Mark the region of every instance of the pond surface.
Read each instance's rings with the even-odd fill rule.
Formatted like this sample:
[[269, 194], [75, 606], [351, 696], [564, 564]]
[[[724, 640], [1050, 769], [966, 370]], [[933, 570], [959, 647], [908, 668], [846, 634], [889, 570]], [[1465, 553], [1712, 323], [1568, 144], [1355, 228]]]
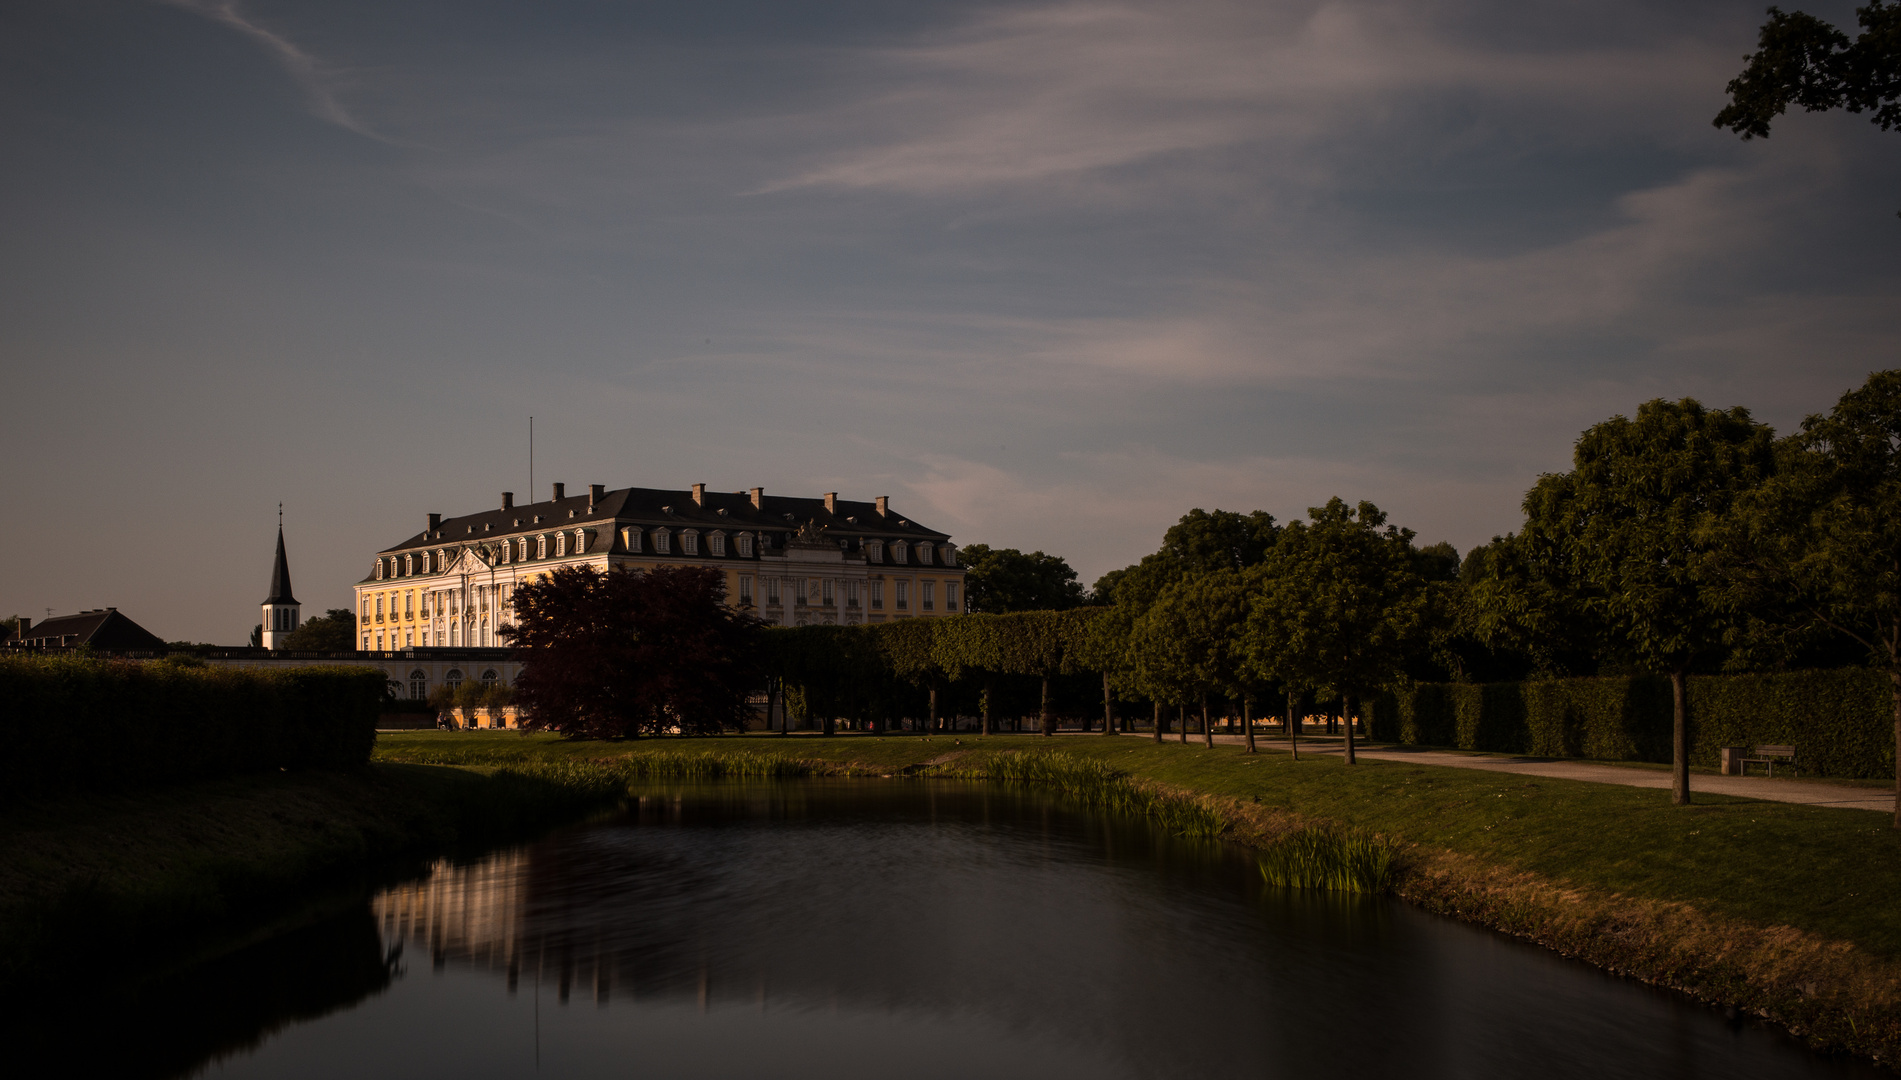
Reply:
[[222, 1077], [1038, 1077], [1407, 1077], [1833, 1077], [1890, 1075], [1810, 1054], [1783, 1036], [1509, 940], [1390, 901], [1265, 889], [1245, 851], [1159, 835], [1142, 823], [1070, 812], [1040, 795], [944, 782], [823, 782], [652, 787], [631, 811], [464, 865], [442, 865], [354, 910], [185, 974], [186, 989], [152, 994], [146, 1024], [180, 1025], [214, 1012], [222, 1025], [181, 1052], [156, 1039], [138, 1059], [178, 1073]]

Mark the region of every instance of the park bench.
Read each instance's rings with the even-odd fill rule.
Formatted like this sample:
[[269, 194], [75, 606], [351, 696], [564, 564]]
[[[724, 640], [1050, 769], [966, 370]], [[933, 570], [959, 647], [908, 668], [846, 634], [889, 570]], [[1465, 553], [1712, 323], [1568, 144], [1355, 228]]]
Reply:
[[1790, 745], [1756, 745], [1751, 754], [1742, 759], [1742, 771], [1746, 776], [1748, 764], [1755, 763], [1765, 765], [1768, 776], [1773, 777], [1775, 764], [1781, 763], [1794, 774], [1799, 775], [1795, 748]]

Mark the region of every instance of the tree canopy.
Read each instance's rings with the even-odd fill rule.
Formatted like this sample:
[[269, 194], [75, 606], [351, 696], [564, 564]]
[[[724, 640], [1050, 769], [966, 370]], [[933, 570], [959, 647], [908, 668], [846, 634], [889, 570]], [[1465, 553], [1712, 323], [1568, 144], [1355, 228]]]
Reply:
[[328, 609], [324, 615], [308, 619], [287, 637], [285, 648], [297, 650], [326, 651], [351, 651], [357, 649], [356, 616], [351, 609]]
[[1799, 11], [1786, 13], [1772, 6], [1759, 32], [1758, 50], [1745, 58], [1745, 69], [1725, 87], [1731, 102], [1712, 120], [1715, 126], [1739, 133], [1744, 139], [1768, 137], [1772, 120], [1792, 105], [1814, 112], [1839, 108], [1855, 114], [1872, 112], [1871, 121], [1886, 131], [1901, 125], [1901, 5], [1874, 0], [1856, 11], [1862, 33], [1852, 41], [1831, 23]]
[[1027, 553], [1011, 548], [994, 549], [984, 544], [972, 544], [960, 549], [959, 559], [965, 568], [966, 601], [969, 612], [994, 614], [1036, 610], [1060, 610], [1079, 606], [1085, 598], [1076, 571], [1061, 557], [1038, 551]]

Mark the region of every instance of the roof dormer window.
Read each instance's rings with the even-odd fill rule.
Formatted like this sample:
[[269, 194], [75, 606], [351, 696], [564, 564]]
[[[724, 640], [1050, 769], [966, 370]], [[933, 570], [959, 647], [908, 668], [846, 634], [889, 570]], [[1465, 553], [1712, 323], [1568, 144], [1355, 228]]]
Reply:
[[412, 576], [415, 571], [415, 557], [412, 553], [404, 556], [403, 576]]
[[902, 540], [891, 543], [891, 553], [893, 562], [900, 565], [906, 564], [908, 560], [908, 543]]
[[916, 553], [918, 557], [918, 563], [921, 565], [932, 565], [933, 559], [933, 545], [921, 542], [916, 545]]
[[556, 547], [555, 554], [557, 558], [566, 556], [568, 538], [566, 532], [556, 534]]
[[671, 550], [671, 535], [668, 529], [661, 528], [653, 530], [652, 534], [655, 552], [661, 554], [669, 554]]
[[[948, 567], [954, 567], [958, 565], [957, 558], [957, 550], [955, 544], [945, 543], [942, 547], [943, 564]], [[953, 603], [954, 599], [951, 594], [947, 594], [947, 603]]]
[[689, 529], [681, 531], [682, 553], [691, 556], [697, 556], [699, 552], [699, 541], [700, 535], [697, 530]]
[[868, 561], [876, 563], [884, 561], [885, 547], [883, 540], [872, 539], [865, 542], [865, 552]]
[[742, 557], [751, 558], [754, 552], [753, 535], [749, 532], [737, 533], [736, 540], [737, 552]]
[[544, 535], [536, 537], [536, 559], [543, 559], [547, 557], [548, 553], [548, 537]]
[[638, 553], [642, 551], [642, 530], [637, 527], [622, 528], [622, 538], [624, 550], [630, 553]]
[[384, 560], [379, 557], [376, 562], [373, 572], [373, 579], [380, 580], [384, 578]]
[[574, 538], [573, 543], [573, 550], [577, 555], [586, 551], [588, 546], [587, 529], [576, 529], [573, 534]]
[[708, 544], [709, 554], [718, 557], [726, 556], [726, 533], [719, 531], [715, 531], [708, 534]]

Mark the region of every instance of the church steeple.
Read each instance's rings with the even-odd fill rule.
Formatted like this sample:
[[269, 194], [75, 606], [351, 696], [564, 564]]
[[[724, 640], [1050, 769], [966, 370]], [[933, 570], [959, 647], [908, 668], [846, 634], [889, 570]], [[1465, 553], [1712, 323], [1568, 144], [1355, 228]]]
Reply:
[[300, 605], [292, 593], [282, 526], [282, 504], [279, 508], [279, 528], [269, 594], [262, 605], [262, 645], [266, 648], [284, 648], [289, 635], [300, 625]]

